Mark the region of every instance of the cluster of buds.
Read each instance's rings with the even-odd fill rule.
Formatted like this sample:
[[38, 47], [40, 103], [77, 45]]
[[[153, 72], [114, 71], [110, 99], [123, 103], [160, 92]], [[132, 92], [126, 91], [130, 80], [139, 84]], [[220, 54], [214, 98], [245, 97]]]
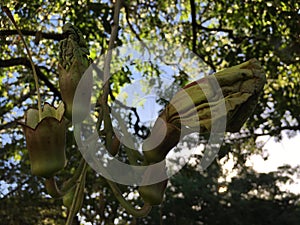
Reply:
[[[66, 38], [60, 42], [60, 50], [59, 61], [60, 63], [58, 68], [59, 74], [59, 83], [61, 95], [66, 107], [65, 115], [70, 121], [72, 118], [73, 100], [77, 86], [84, 73], [90, 65], [90, 61], [88, 57], [89, 53], [86, 43], [80, 30], [71, 24], [68, 23], [63, 26], [63, 31]], [[77, 107], [75, 111], [86, 109], [86, 107]], [[87, 87], [87, 91], [91, 91], [91, 86]], [[87, 97], [91, 96], [87, 93]]]

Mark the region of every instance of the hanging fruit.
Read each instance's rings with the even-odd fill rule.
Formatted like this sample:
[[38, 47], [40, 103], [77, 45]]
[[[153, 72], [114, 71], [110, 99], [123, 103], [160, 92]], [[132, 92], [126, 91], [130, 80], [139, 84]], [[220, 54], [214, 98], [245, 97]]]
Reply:
[[20, 123], [22, 126], [25, 135], [27, 148], [29, 152], [30, 161], [31, 165], [31, 170], [32, 174], [46, 178], [53, 177], [56, 173], [64, 168], [66, 164], [65, 146], [66, 142], [66, 133], [65, 135], [66, 127], [65, 122], [63, 117], [64, 111], [64, 107], [63, 102], [56, 108], [46, 103], [42, 111], [41, 118], [39, 118], [39, 113], [37, 109], [30, 109], [26, 111], [25, 118], [25, 123]]
[[144, 186], [141, 186], [138, 188], [138, 192], [145, 202], [151, 205], [160, 205], [163, 200], [164, 195], [166, 187], [167, 187], [168, 180], [165, 180], [158, 183], [153, 184]]

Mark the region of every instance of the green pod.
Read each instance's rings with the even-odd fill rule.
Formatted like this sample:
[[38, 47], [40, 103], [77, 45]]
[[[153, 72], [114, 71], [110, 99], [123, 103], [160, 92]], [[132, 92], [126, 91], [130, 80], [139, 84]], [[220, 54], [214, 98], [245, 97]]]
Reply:
[[138, 189], [138, 192], [145, 202], [151, 205], [159, 205], [162, 203], [165, 191], [167, 186], [168, 180], [164, 180], [164, 181], [157, 183], [149, 185], [144, 186], [140, 186]]
[[[65, 104], [65, 116], [71, 121], [73, 114], [77, 121], [78, 122], [84, 119], [88, 115], [90, 108], [90, 101], [93, 82], [92, 84], [92, 74], [86, 74], [83, 81], [80, 85], [80, 88], [77, 89], [79, 83], [82, 77], [83, 73], [82, 68], [85, 68], [83, 63], [79, 62], [80, 61], [75, 60], [67, 72], [63, 67], [59, 66], [59, 83], [61, 95], [63, 100]], [[76, 92], [76, 101], [74, 105], [73, 104], [75, 94]]]
[[63, 118], [64, 108], [62, 103], [57, 109], [52, 106], [46, 103], [42, 112], [42, 117], [40, 121], [39, 116], [38, 110], [34, 109], [30, 109], [25, 113], [26, 117], [25, 124], [21, 123], [26, 140], [27, 150], [28, 148], [31, 166], [31, 170], [32, 174], [46, 178], [50, 178], [54, 176], [57, 172], [61, 170], [65, 167], [66, 163], [65, 146], [66, 140], [65, 129], [66, 131], [65, 123]]
[[112, 143], [111, 150], [109, 151], [112, 156], [114, 156], [119, 152], [120, 146], [121, 144], [119, 139], [115, 136], [113, 136], [112, 141]]
[[149, 137], [144, 141], [143, 146], [143, 153], [145, 157], [145, 158], [149, 164], [156, 163], [162, 161], [173, 147], [177, 145], [180, 139], [181, 131], [178, 127], [172, 124], [168, 123], [167, 124], [163, 118], [164, 117], [159, 117], [156, 121]]
[[74, 187], [72, 187], [70, 191], [66, 193], [63, 197], [63, 205], [69, 209], [71, 208], [69, 207], [71, 207], [74, 196], [76, 189], [75, 185]]
[[[81, 209], [83, 202], [84, 197], [85, 179], [85, 174], [82, 181], [82, 182], [77, 185], [80, 185], [78, 194], [74, 204], [75, 204], [74, 209], [75, 213], [76, 213]], [[69, 210], [70, 210], [74, 199], [77, 186], [73, 186], [63, 197], [63, 205]]]

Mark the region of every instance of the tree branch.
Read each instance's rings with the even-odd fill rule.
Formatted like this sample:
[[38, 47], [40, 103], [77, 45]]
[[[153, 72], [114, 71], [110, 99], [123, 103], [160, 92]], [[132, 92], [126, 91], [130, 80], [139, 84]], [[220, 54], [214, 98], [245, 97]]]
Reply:
[[[214, 65], [211, 61], [212, 60], [205, 60], [205, 55], [201, 54], [198, 50], [197, 52], [197, 31], [198, 25], [196, 21], [196, 7], [195, 2], [194, 0], [190, 0], [191, 13], [192, 23], [192, 49], [193, 53], [197, 55], [199, 57], [215, 71], [216, 71], [216, 67]], [[208, 55], [210, 54], [205, 54]]]
[[[3, 67], [10, 67], [15, 66], [22, 65], [31, 69], [30, 61], [26, 58], [25, 57], [22, 57], [18, 58], [14, 58], [7, 60], [1, 60], [0, 58], [0, 68]], [[57, 88], [51, 83], [45, 75], [40, 69], [38, 65], [37, 67], [35, 64], [36, 71], [39, 78], [40, 79], [43, 81], [44, 81], [45, 85], [53, 92], [55, 96], [59, 97], [61, 100], [61, 95]]]
[[[21, 94], [21, 96], [18, 96], [16, 100], [15, 99], [13, 100], [14, 106], [19, 106], [19, 108], [24, 101], [25, 101], [34, 94], [35, 90], [33, 89], [32, 89], [26, 94]], [[5, 106], [1, 107], [0, 108], [0, 115], [3, 119], [3, 115], [4, 115], [13, 109], [13, 107], [7, 107], [6, 104], [12, 100], [10, 99], [6, 99], [5, 102]], [[4, 129], [9, 128], [12, 126], [14, 126], [14, 124], [8, 125], [10, 123], [5, 124], [1, 123], [3, 124], [0, 124], [0, 130]], [[14, 120], [17, 121], [19, 120]], [[13, 122], [15, 121], [10, 121]]]
[[296, 125], [294, 126], [283, 126], [278, 128], [274, 128], [269, 131], [270, 132], [262, 133], [252, 133], [244, 135], [234, 139], [235, 140], [243, 140], [251, 138], [251, 137], [256, 138], [263, 136], [279, 137], [277, 136], [283, 131], [296, 131], [300, 132], [300, 125]]
[[196, 14], [195, 2], [194, 0], [190, 0], [191, 13], [192, 21], [192, 36], [193, 34], [192, 41], [192, 48], [193, 52], [196, 52], [196, 46], [197, 32], [196, 27], [197, 29]]
[[[53, 33], [48, 33], [37, 31], [25, 30], [21, 30], [22, 34], [25, 36], [37, 36], [41, 39], [49, 39], [59, 41], [63, 39], [63, 34]], [[5, 36], [14, 35], [18, 35], [18, 34], [17, 30], [0, 30], [0, 37]]]
[[209, 27], [202, 26], [202, 24], [200, 24], [196, 23], [197, 28], [205, 31], [212, 32], [221, 32], [228, 33], [228, 37], [232, 39], [237, 44], [241, 43], [243, 40], [248, 39], [248, 40], [253, 39], [253, 41], [259, 41], [263, 40], [266, 41], [266, 38], [263, 36], [235, 36], [233, 33], [233, 29], [223, 28], [221, 26], [219, 27], [207, 28]]
[[223, 28], [219, 27], [211, 28], [205, 27], [200, 24], [196, 24], [196, 26], [200, 29], [207, 31], [211, 31], [224, 32], [228, 33], [231, 38], [233, 35], [233, 30], [231, 29]]

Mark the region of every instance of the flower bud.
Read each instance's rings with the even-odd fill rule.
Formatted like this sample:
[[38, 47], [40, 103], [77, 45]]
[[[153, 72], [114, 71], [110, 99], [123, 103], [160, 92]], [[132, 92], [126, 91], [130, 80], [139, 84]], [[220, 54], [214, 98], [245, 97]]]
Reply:
[[[88, 68], [90, 63], [90, 59], [88, 57], [89, 52], [86, 44], [82, 34], [78, 28], [69, 23], [67, 23], [63, 28], [64, 33], [67, 37], [60, 42], [59, 68], [58, 66], [59, 76], [59, 83], [61, 95], [64, 102], [66, 106], [65, 116], [70, 120], [72, 119], [73, 101], [76, 89], [78, 84], [84, 73]], [[80, 107], [76, 106], [76, 119], [80, 118], [85, 118], [89, 111], [89, 105], [92, 87], [92, 80], [90, 76], [88, 81], [86, 84], [85, 90], [80, 94], [83, 99], [80, 103]]]
[[[210, 132], [213, 124], [217, 128], [213, 131], [217, 131], [224, 132], [225, 130], [229, 132], [238, 132], [242, 126], [254, 110], [267, 78], [260, 64], [255, 58], [244, 63], [221, 71], [212, 76], [208, 76], [187, 85], [177, 93], [175, 95], [155, 123], [150, 135], [143, 144], [143, 152], [146, 159], [149, 164], [155, 163], [164, 159], [168, 153], [179, 141], [180, 137], [191, 132]], [[227, 121], [226, 126], [223, 131], [221, 126], [217, 125]], [[181, 134], [184, 129], [184, 135]], [[212, 110], [214, 113], [212, 117]]]
[[[178, 124], [189, 127], [192, 131], [199, 130], [202, 132], [210, 132], [213, 123], [217, 123], [222, 120], [227, 120], [226, 127], [226, 131], [231, 132], [238, 132], [242, 126], [250, 115], [252, 114], [266, 81], [265, 74], [259, 62], [255, 59], [251, 59], [251, 60], [236, 66], [218, 72], [212, 76], [208, 76], [187, 85], [174, 96], [165, 110], [167, 123]], [[225, 103], [226, 108], [222, 111], [218, 110], [222, 107], [219, 107], [222, 102]], [[215, 118], [212, 118], [211, 114], [212, 110], [217, 111]]]

